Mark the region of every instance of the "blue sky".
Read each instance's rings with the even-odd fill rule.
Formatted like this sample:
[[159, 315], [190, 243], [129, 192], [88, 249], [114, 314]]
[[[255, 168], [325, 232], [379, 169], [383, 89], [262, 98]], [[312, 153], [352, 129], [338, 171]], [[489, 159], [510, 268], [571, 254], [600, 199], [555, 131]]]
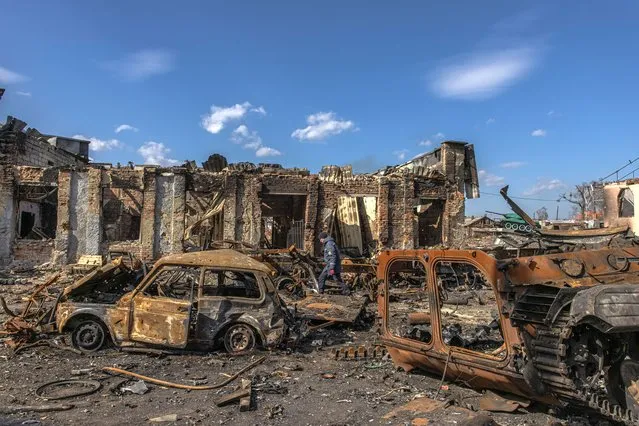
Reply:
[[[217, 151], [232, 161], [274, 162], [318, 171], [322, 164], [354, 164], [355, 170], [366, 171], [407, 160], [434, 147], [443, 138], [475, 143], [483, 197], [466, 202], [469, 214], [481, 214], [485, 209], [507, 211], [504, 201], [489, 194], [510, 183], [512, 195], [551, 200], [577, 183], [602, 177], [638, 155], [639, 65], [639, 3], [635, 1], [595, 2], [525, 2], [325, 1], [320, 4], [305, 2], [175, 2], [147, 1], [121, 2], [34, 1], [0, 2], [3, 11], [0, 39], [5, 47], [0, 58], [0, 86], [8, 89], [0, 104], [1, 115], [16, 115], [44, 133], [93, 138], [91, 157], [99, 162], [161, 162], [169, 165], [189, 158], [199, 163]], [[524, 199], [521, 204], [530, 211], [545, 205], [554, 213], [557, 203]], [[562, 216], [568, 213], [569, 205], [561, 203]]]

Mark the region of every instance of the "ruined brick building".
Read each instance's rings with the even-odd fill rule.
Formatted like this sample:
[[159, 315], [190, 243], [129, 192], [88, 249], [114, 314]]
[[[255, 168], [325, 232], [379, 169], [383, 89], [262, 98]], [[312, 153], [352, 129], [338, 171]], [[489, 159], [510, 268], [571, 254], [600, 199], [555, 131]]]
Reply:
[[100, 255], [115, 250], [128, 251], [143, 259], [155, 259], [166, 254], [210, 245], [213, 241], [230, 240], [263, 247], [283, 248], [292, 245], [315, 254], [319, 251], [317, 236], [322, 230], [330, 231], [347, 254], [354, 256], [366, 255], [379, 248], [410, 248], [441, 245], [456, 246], [464, 219], [464, 199], [480, 196], [473, 147], [463, 142], [445, 141], [437, 148], [406, 163], [368, 174], [354, 174], [350, 167], [326, 166], [316, 175], [305, 169], [289, 169], [276, 165], [241, 163], [228, 165], [223, 157], [214, 154], [199, 168], [192, 161], [178, 168], [147, 165], [122, 167], [88, 162], [88, 142], [42, 134], [32, 129], [25, 132], [25, 123], [10, 117], [0, 130], [0, 264], [76, 263], [82, 255]]

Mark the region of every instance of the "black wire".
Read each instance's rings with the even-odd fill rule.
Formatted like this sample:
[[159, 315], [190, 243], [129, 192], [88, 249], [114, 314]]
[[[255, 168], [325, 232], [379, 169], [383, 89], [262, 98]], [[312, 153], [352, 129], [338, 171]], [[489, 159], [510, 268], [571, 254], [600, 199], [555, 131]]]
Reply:
[[[538, 201], [555, 202], [559, 202], [562, 200], [560, 199], [549, 199], [533, 198], [527, 197], [511, 196], [509, 195], [510, 198], [516, 199], [529, 200]], [[500, 194], [493, 193], [482, 191], [481, 191], [480, 195], [484, 195], [501, 196]]]

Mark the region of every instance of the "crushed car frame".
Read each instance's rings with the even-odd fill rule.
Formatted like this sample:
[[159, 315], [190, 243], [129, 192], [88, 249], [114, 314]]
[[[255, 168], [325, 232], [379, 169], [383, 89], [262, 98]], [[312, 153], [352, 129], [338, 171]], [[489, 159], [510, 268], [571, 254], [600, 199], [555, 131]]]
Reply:
[[119, 258], [94, 271], [65, 289], [57, 304], [55, 311], [56, 324], [59, 332], [71, 331], [73, 345], [85, 351], [95, 351], [104, 346], [109, 339], [117, 346], [158, 346], [176, 348], [191, 346], [211, 347], [222, 342], [227, 351], [233, 353], [248, 352], [258, 345], [266, 347], [277, 345], [286, 335], [285, 313], [270, 276], [271, 269], [262, 263], [235, 251], [225, 249], [165, 256], [159, 260], [148, 274], [136, 285], [139, 276]]
[[382, 339], [395, 363], [409, 371], [418, 367], [445, 375], [447, 379], [462, 382], [479, 389], [491, 388], [551, 404], [587, 406], [617, 421], [636, 425], [639, 418], [639, 350], [639, 247], [595, 250], [511, 259], [499, 261], [480, 251], [432, 250], [386, 251], [379, 256], [378, 278], [381, 282], [378, 297]]

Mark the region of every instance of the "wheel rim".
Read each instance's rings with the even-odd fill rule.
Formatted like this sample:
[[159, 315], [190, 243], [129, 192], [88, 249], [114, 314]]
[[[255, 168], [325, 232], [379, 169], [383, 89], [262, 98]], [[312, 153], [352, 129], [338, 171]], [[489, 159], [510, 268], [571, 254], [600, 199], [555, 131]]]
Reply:
[[228, 330], [226, 342], [227, 350], [234, 353], [242, 352], [247, 351], [252, 349], [254, 345], [254, 335], [252, 331], [247, 326], [237, 325]]
[[80, 324], [74, 333], [74, 340], [78, 348], [88, 351], [94, 351], [98, 349], [103, 345], [105, 337], [104, 331], [101, 325], [93, 321], [91, 321]]

